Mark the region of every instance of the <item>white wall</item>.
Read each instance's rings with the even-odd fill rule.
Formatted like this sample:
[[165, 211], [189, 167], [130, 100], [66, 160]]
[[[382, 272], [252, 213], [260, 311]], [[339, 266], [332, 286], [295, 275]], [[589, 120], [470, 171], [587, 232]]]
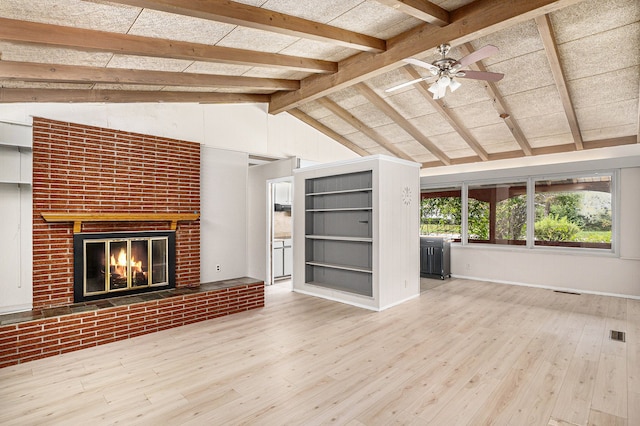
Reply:
[[268, 282], [267, 269], [267, 231], [268, 227], [267, 218], [267, 209], [271, 206], [267, 206], [267, 180], [291, 176], [297, 165], [297, 158], [292, 158], [278, 161], [267, 164], [250, 167], [248, 172], [247, 201], [247, 258], [248, 263], [247, 272], [248, 276]]
[[0, 122], [0, 234], [1, 238], [0, 251], [0, 313], [27, 310], [32, 309], [32, 200], [31, 193], [32, 154], [30, 148], [32, 144], [31, 127]]
[[[246, 153], [202, 147], [201, 152], [201, 215], [200, 219], [201, 245], [201, 282], [205, 283], [244, 276], [247, 269], [247, 242], [246, 233], [247, 214], [246, 197], [248, 158]], [[220, 270], [216, 269], [219, 264]]]
[[286, 113], [274, 116], [267, 113], [267, 104], [231, 104], [227, 105], [207, 104], [160, 103], [118, 104], [25, 103], [21, 104], [0, 104], [0, 120], [5, 120], [30, 123], [33, 116], [121, 130], [197, 142], [208, 146], [259, 155], [286, 158], [294, 155], [311, 161], [326, 162], [358, 157], [358, 155], [304, 123]]
[[[431, 187], [444, 186], [465, 181], [529, 176], [543, 174], [573, 173], [620, 169], [619, 192], [619, 241], [617, 253], [613, 254], [594, 251], [542, 248], [530, 249], [519, 247], [474, 244], [465, 246], [458, 243], [451, 245], [451, 268], [453, 276], [506, 283], [536, 286], [573, 291], [616, 295], [640, 298], [640, 222], [638, 218], [640, 210], [640, 144], [613, 148], [585, 151], [569, 156], [565, 154], [482, 164], [455, 166], [440, 170], [428, 169], [422, 171], [421, 185]], [[580, 160], [567, 163], [567, 159]]]

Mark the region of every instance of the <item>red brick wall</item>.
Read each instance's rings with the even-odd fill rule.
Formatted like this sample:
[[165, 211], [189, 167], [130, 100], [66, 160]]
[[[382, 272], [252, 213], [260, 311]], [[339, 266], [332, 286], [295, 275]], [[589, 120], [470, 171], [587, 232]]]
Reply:
[[[35, 117], [33, 124], [33, 308], [43, 308], [73, 303], [73, 223], [46, 223], [41, 216], [41, 212], [105, 212], [192, 213], [200, 210], [200, 146], [196, 143], [51, 120]], [[200, 284], [200, 221], [190, 222], [179, 222], [176, 234], [176, 287], [196, 286]], [[88, 223], [83, 225], [83, 231], [90, 232], [153, 230], [169, 229], [169, 223], [124, 223]]]
[[30, 321], [10, 325], [0, 326], [0, 368], [29, 361], [108, 343], [158, 331], [248, 310], [264, 307], [264, 282], [251, 284], [178, 296], [170, 298], [99, 310]]

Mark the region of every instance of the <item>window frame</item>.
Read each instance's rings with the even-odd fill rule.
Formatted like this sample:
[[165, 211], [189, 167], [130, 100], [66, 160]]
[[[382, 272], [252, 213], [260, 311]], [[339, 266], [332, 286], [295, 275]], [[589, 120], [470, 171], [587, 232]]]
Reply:
[[[449, 182], [421, 187], [421, 191], [435, 192], [443, 188], [460, 187], [461, 191], [462, 220], [460, 242], [455, 242], [451, 244], [468, 247], [515, 250], [531, 250], [539, 252], [547, 251], [560, 252], [570, 254], [594, 254], [608, 256], [619, 256], [619, 242], [620, 202], [619, 189], [620, 169], [605, 169], [592, 171], [576, 171], [563, 173], [535, 174], [524, 176], [512, 176], [489, 179], [471, 179], [460, 182]], [[535, 244], [534, 224], [535, 220], [535, 186], [537, 181], [609, 176], [611, 180], [611, 248], [567, 247]], [[521, 182], [526, 184], [527, 212], [525, 245], [515, 245], [479, 242], [469, 242], [468, 235], [468, 219], [469, 187], [480, 185], [489, 185], [512, 184]]]

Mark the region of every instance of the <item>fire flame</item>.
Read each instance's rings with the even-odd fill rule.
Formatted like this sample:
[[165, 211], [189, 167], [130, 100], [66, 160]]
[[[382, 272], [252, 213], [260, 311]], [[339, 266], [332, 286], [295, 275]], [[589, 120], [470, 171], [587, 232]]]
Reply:
[[[113, 272], [114, 272], [122, 276], [126, 275], [127, 259], [126, 249], [120, 249], [116, 260], [115, 254], [111, 254], [110, 260], [110, 264], [113, 268]], [[142, 261], [136, 261], [133, 255], [132, 255], [129, 263], [132, 269], [132, 272], [142, 272]]]

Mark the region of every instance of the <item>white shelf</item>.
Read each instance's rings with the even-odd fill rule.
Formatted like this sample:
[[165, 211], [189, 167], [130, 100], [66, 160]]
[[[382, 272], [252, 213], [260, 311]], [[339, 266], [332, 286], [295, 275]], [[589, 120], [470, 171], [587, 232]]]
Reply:
[[23, 145], [14, 143], [7, 142], [0, 140], [0, 146], [17, 148], [26, 150], [27, 151], [32, 151], [32, 147], [27, 145]]
[[308, 239], [325, 240], [342, 241], [365, 242], [372, 242], [373, 240], [372, 238], [362, 237], [354, 237], [338, 236], [316, 235], [306, 235], [305, 237]]
[[372, 207], [348, 207], [346, 208], [328, 208], [310, 209], [306, 209], [307, 212], [334, 212], [355, 211], [372, 211]]
[[372, 274], [372, 268], [363, 268], [337, 264], [319, 262], [315, 261], [310, 261], [305, 263], [308, 265], [323, 267], [351, 271], [365, 273]]
[[350, 189], [346, 190], [330, 191], [325, 192], [307, 193], [306, 196], [319, 196], [337, 194], [343, 194], [361, 192], [372, 192], [372, 188], [361, 188], [359, 189]]

